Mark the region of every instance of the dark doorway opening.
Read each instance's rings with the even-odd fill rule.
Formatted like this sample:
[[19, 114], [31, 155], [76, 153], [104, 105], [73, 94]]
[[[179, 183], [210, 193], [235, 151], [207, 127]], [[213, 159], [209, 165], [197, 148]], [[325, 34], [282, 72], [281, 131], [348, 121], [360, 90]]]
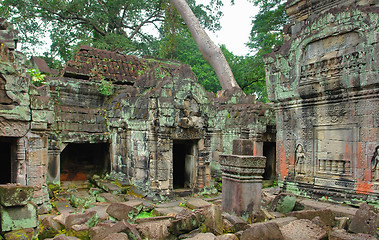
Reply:
[[0, 138], [0, 158], [1, 162], [0, 175], [0, 184], [12, 183], [16, 182], [14, 180], [16, 176], [15, 177], [12, 173], [15, 168], [16, 160], [16, 139], [14, 138], [10, 138], [4, 137], [6, 138]]
[[193, 174], [195, 170], [195, 164], [196, 146], [194, 141], [190, 140], [174, 140], [173, 145], [173, 185], [174, 189], [187, 188], [192, 187], [193, 181]]
[[66, 181], [85, 180], [89, 179], [92, 175], [96, 174], [100, 175], [104, 173], [108, 170], [109, 162], [109, 143], [69, 143], [61, 153], [60, 156], [60, 181]]
[[263, 154], [266, 158], [266, 162], [265, 171], [263, 176], [264, 180], [271, 180], [276, 178], [276, 143], [274, 142], [264, 142], [263, 149]]

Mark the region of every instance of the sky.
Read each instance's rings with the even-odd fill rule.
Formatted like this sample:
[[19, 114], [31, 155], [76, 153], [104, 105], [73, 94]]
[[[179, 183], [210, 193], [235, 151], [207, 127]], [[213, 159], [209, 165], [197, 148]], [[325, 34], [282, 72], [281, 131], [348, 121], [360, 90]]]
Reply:
[[[251, 23], [253, 18], [258, 12], [259, 8], [250, 3], [246, 0], [235, 0], [235, 4], [233, 5], [230, 4], [230, 0], [223, 0], [224, 5], [221, 10], [224, 14], [220, 21], [221, 26], [222, 26], [221, 30], [215, 33], [209, 32], [208, 33], [211, 38], [215, 43], [220, 45], [224, 44], [228, 50], [232, 52], [235, 55], [243, 56], [249, 54], [249, 49], [245, 45], [249, 40], [250, 32], [252, 27]], [[205, 3], [209, 2], [209, 0], [196, 0], [197, 3]]]

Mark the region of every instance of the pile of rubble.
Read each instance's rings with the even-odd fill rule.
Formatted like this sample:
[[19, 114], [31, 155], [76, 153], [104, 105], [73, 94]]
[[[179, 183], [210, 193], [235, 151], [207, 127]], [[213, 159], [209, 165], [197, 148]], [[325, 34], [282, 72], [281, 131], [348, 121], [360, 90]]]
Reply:
[[374, 239], [378, 238], [379, 216], [378, 209], [363, 203], [359, 209], [350, 207], [298, 198], [290, 194], [282, 193], [276, 188], [264, 189], [262, 193], [262, 211], [248, 219], [244, 219], [221, 211], [221, 194], [205, 198], [200, 196], [182, 197], [177, 197], [169, 201], [163, 201], [157, 202], [138, 197], [134, 194], [130, 194], [130, 190], [110, 181], [98, 180], [93, 183], [85, 182], [66, 182], [61, 188], [51, 192], [53, 209], [47, 214], [32, 214], [37, 209], [27, 201], [32, 194], [30, 187], [11, 185], [1, 186], [1, 226], [4, 239], [52, 239], [56, 240], [75, 239], [92, 239], [96, 240], [125, 239], [213, 239], [222, 240], [245, 239], [331, 239], [335, 240], [360, 239]]

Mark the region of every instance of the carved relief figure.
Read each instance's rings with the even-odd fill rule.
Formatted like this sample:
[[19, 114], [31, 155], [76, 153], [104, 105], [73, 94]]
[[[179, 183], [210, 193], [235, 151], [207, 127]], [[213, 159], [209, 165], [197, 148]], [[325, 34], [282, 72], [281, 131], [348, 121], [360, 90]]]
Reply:
[[298, 144], [296, 148], [295, 157], [295, 173], [298, 174], [304, 174], [305, 172], [305, 155], [303, 147], [301, 144]]
[[379, 146], [377, 146], [374, 153], [373, 157], [371, 161], [372, 171], [372, 180], [375, 181], [379, 181]]

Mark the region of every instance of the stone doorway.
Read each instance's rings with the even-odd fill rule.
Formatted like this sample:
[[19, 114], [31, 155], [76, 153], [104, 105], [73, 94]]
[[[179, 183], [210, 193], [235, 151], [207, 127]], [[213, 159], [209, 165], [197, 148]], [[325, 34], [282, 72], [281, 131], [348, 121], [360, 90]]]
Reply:
[[60, 154], [60, 181], [76, 181], [85, 180], [89, 179], [92, 175], [105, 173], [108, 169], [110, 160], [109, 143], [69, 143]]
[[1, 138], [0, 139], [0, 159], [1, 163], [0, 174], [0, 184], [13, 183], [15, 178], [15, 172], [16, 165], [15, 167], [16, 159], [16, 150], [17, 146], [16, 142], [16, 138], [7, 137], [3, 137]]
[[263, 147], [263, 154], [266, 158], [266, 162], [265, 171], [263, 177], [264, 180], [271, 180], [276, 178], [276, 170], [275, 172], [276, 166], [276, 143], [274, 142], [264, 142]]
[[195, 174], [196, 168], [197, 150], [198, 152], [197, 145], [197, 140], [174, 140], [173, 143], [173, 188], [176, 189], [189, 188], [193, 188], [194, 184]]

